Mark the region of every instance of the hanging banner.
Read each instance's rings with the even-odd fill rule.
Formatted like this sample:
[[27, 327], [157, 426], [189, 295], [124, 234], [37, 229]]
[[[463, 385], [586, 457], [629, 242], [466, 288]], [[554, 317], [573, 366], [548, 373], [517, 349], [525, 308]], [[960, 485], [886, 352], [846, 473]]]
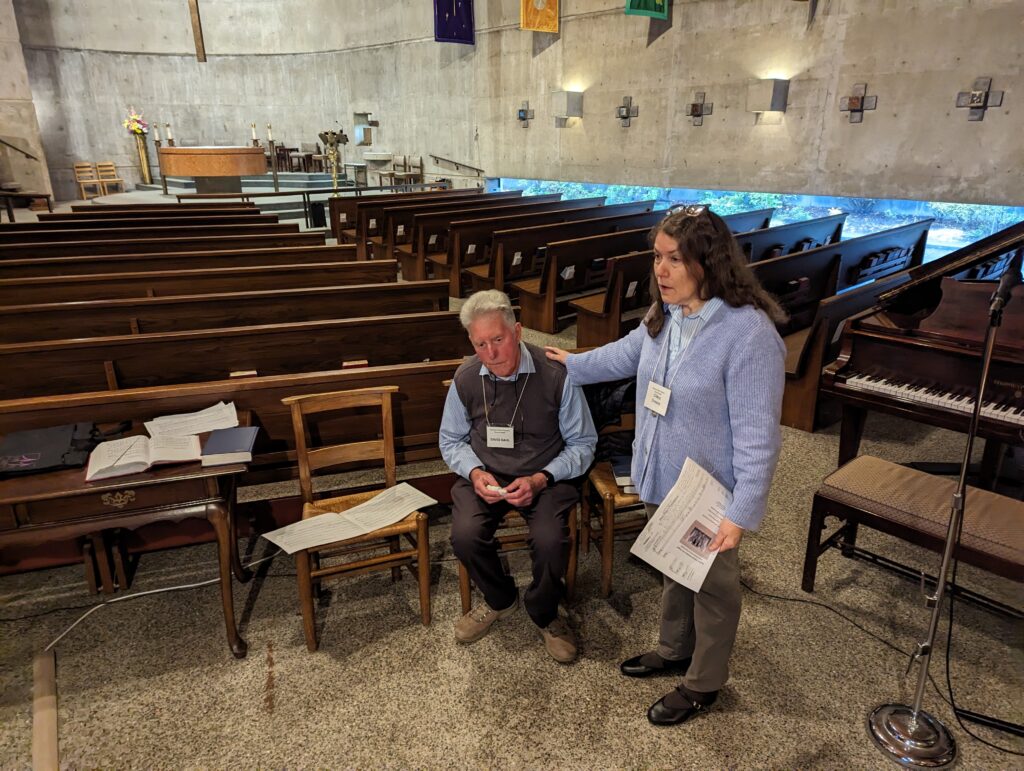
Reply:
[[521, 0], [521, 9], [520, 28], [524, 30], [553, 33], [558, 33], [559, 27], [558, 0]]
[[434, 13], [435, 41], [473, 45], [475, 41], [473, 5], [473, 0], [434, 0]]
[[668, 19], [670, 0], [627, 0], [625, 11], [626, 15], [641, 15], [664, 20]]

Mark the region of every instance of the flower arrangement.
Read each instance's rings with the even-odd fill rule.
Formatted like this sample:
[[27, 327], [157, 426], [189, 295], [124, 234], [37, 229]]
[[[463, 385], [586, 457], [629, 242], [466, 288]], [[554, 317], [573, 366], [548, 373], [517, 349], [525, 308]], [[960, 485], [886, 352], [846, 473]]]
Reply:
[[133, 107], [129, 108], [128, 117], [122, 123], [123, 127], [127, 129], [130, 134], [139, 135], [143, 135], [148, 133], [148, 123], [142, 120], [142, 113], [137, 113]]

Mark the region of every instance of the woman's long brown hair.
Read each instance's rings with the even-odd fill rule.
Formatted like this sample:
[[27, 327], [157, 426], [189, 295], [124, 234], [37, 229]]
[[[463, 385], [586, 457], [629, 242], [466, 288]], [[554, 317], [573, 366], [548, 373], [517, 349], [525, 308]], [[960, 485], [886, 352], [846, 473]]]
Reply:
[[[653, 227], [649, 235], [649, 241], [652, 247], [658, 234], [663, 233], [678, 243], [678, 251], [686, 267], [697, 283], [699, 299], [706, 301], [716, 296], [732, 307], [751, 305], [764, 311], [774, 323], [782, 323], [789, 317], [775, 298], [761, 287], [727, 224], [718, 216], [705, 207], [688, 206], [671, 213]], [[644, 321], [651, 337], [657, 337], [664, 325], [665, 315], [656, 278], [652, 269], [650, 284], [654, 302]]]

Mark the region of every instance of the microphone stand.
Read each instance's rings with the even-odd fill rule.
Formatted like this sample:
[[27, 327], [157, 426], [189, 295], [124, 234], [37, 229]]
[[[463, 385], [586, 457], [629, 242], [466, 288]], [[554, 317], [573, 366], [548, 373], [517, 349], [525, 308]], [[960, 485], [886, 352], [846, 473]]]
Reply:
[[[1004, 280], [992, 298], [989, 323], [985, 335], [978, 391], [971, 417], [957, 488], [952, 497], [950, 517], [935, 593], [926, 597], [926, 604], [933, 608], [926, 640], [919, 642], [910, 664], [919, 659], [919, 674], [913, 705], [884, 704], [877, 707], [869, 714], [867, 721], [868, 732], [877, 747], [902, 766], [913, 768], [937, 768], [953, 764], [958, 756], [955, 738], [941, 721], [921, 708], [928, 677], [928, 671], [954, 548], [958, 541], [964, 510], [968, 468], [978, 427], [997, 332], [1002, 320], [1002, 312], [1015, 282]], [[1021, 270], [1014, 259], [1007, 271]], [[1009, 284], [1007, 292], [1002, 292], [1004, 282]]]

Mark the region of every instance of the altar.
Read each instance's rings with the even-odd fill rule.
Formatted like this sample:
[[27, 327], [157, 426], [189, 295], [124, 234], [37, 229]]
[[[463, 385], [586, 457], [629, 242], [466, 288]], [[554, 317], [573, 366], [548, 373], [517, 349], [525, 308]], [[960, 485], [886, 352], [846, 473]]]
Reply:
[[242, 193], [241, 177], [266, 174], [266, 161], [263, 148], [248, 146], [205, 146], [187, 147], [175, 146], [159, 148], [159, 161], [162, 176], [194, 177], [197, 193]]

